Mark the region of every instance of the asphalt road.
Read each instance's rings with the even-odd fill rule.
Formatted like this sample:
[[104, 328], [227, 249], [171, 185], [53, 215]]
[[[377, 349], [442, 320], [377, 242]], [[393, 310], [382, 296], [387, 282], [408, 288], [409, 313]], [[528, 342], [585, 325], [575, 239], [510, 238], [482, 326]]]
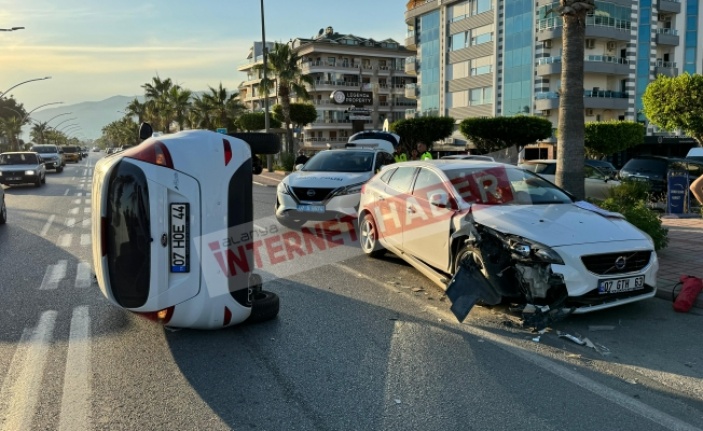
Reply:
[[[264, 268], [267, 288], [281, 296], [281, 313], [275, 321], [217, 331], [171, 331], [107, 304], [92, 279], [90, 244], [90, 185], [93, 165], [102, 154], [91, 153], [89, 158], [59, 174], [49, 173], [46, 186], [6, 188], [9, 222], [0, 231], [0, 430], [189, 430], [194, 429], [293, 430], [696, 430], [703, 422], [703, 315], [673, 313], [670, 303], [659, 299], [559, 322], [542, 335], [529, 332], [504, 308], [475, 308], [463, 324], [456, 322], [441, 291], [398, 258], [367, 259], [353, 245], [282, 263], [280, 272]], [[269, 227], [276, 188], [256, 185], [254, 191], [256, 224]], [[596, 348], [581, 346], [557, 335], [558, 331], [589, 338]]]

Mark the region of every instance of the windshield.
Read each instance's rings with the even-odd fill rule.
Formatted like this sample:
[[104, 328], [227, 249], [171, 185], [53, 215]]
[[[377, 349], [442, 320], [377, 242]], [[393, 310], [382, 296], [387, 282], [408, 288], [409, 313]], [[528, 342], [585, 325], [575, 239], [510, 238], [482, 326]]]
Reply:
[[38, 164], [37, 156], [32, 153], [22, 153], [18, 154], [4, 154], [0, 155], [0, 165], [34, 165]]
[[40, 147], [34, 147], [33, 146], [32, 151], [42, 154], [54, 153], [58, 153], [58, 151], [56, 147], [52, 146], [42, 146]]
[[445, 172], [456, 191], [466, 202], [491, 205], [509, 204], [516, 205], [551, 204], [573, 203], [573, 201], [568, 194], [554, 185], [526, 170], [505, 165], [488, 168], [470, 168], [452, 169]]
[[305, 171], [345, 172], [367, 172], [372, 169], [374, 157], [374, 152], [368, 151], [355, 151], [345, 150], [343, 151], [323, 151], [316, 154], [307, 162], [302, 170]]

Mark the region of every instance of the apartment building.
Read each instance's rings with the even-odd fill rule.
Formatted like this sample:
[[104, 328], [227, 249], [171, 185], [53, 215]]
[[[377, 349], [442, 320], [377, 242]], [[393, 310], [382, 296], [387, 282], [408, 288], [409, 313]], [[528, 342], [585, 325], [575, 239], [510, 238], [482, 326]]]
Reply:
[[[561, 77], [562, 19], [555, 11], [560, 3], [544, 0], [409, 0], [406, 6], [405, 19], [408, 29], [405, 45], [417, 53], [406, 61], [406, 68], [414, 70], [418, 78], [416, 93], [419, 115], [437, 112], [460, 120], [467, 117], [527, 114], [543, 115], [557, 126]], [[674, 76], [684, 72], [699, 73], [703, 72], [703, 33], [697, 30], [701, 27], [703, 11], [700, 0], [612, 0], [595, 2], [596, 10], [587, 16], [584, 65], [584, 122], [618, 119], [646, 122], [642, 111], [642, 96], [648, 84], [659, 74]], [[677, 155], [676, 145], [690, 143], [686, 138], [673, 136], [648, 125], [646, 143], [665, 145], [668, 154]], [[554, 156], [556, 137], [528, 150], [528, 158]], [[451, 141], [464, 145], [463, 137], [457, 132]], [[650, 148], [651, 153], [664, 151]]]
[[[308, 88], [312, 103], [316, 105], [318, 116], [316, 121], [295, 132], [298, 142], [303, 148], [320, 149], [331, 147], [342, 147], [352, 133], [352, 123], [347, 112], [351, 105], [337, 104], [331, 99], [332, 93], [338, 90], [367, 92], [372, 94], [372, 103], [365, 107], [372, 111], [364, 126], [367, 130], [380, 129], [386, 119], [390, 122], [405, 118], [407, 110], [414, 110], [417, 104], [416, 99], [406, 97], [406, 86], [416, 82], [415, 76], [405, 71], [405, 60], [410, 52], [396, 41], [389, 39], [379, 41], [350, 34], [339, 34], [331, 26], [319, 31], [315, 37], [293, 39], [289, 42], [300, 59], [302, 72], [314, 78], [314, 84]], [[253, 70], [253, 65], [262, 63], [262, 58], [256, 55], [255, 43], [248, 58], [249, 62], [238, 70], [247, 73], [247, 79], [239, 87], [240, 97], [251, 110], [263, 109], [263, 98], [257, 88], [262, 76]], [[270, 106], [276, 103], [274, 91], [270, 95]]]

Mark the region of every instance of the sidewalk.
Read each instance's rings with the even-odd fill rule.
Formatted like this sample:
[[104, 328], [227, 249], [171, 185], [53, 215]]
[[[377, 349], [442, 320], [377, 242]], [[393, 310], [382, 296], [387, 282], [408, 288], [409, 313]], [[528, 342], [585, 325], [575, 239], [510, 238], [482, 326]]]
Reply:
[[[667, 247], [657, 253], [660, 264], [657, 284], [658, 288], [657, 296], [668, 301], [672, 301], [672, 289], [679, 280], [681, 275], [690, 275], [703, 278], [703, 218], [679, 218], [675, 216], [662, 216], [662, 225], [669, 229], [668, 234], [669, 241]], [[258, 184], [274, 187], [288, 174], [283, 171], [269, 172], [265, 170], [262, 174], [254, 176], [254, 181]], [[703, 292], [697, 300], [693, 307], [703, 309]]]

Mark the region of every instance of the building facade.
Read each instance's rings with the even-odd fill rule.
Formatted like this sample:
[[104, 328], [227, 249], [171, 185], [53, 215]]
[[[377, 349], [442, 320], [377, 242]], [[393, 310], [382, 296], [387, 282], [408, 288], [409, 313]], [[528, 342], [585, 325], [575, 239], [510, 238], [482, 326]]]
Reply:
[[[405, 63], [417, 74], [417, 115], [435, 113], [451, 116], [459, 121], [466, 117], [526, 114], [543, 115], [557, 126], [561, 77], [562, 19], [557, 12], [558, 2], [543, 0], [411, 0], [406, 4], [405, 21], [408, 27], [406, 46], [417, 50]], [[595, 2], [596, 10], [587, 16], [584, 65], [584, 121], [628, 120], [646, 122], [642, 112], [642, 96], [648, 84], [659, 74], [674, 76], [684, 72], [700, 74], [703, 70], [703, 33], [697, 30], [703, 22], [701, 0], [612, 0]], [[554, 157], [553, 138], [531, 149], [532, 157]], [[653, 126], [647, 126], [648, 142], [677, 139]], [[463, 137], [457, 132], [451, 141], [464, 143]]]
[[[405, 71], [405, 60], [409, 54], [408, 49], [391, 39], [377, 41], [349, 34], [336, 33], [333, 28], [327, 27], [311, 38], [296, 38], [289, 42], [299, 58], [302, 72], [313, 77], [314, 85], [308, 87], [310, 102], [316, 105], [318, 116], [316, 121], [295, 132], [299, 145], [308, 149], [322, 149], [330, 147], [342, 147], [352, 133], [352, 125], [348, 111], [351, 105], [337, 104], [330, 98], [334, 91], [363, 91], [372, 93], [372, 104], [363, 107], [371, 111], [364, 127], [369, 130], [380, 129], [386, 119], [390, 122], [405, 118], [407, 109], [414, 110], [417, 104], [415, 98], [406, 98], [406, 86], [416, 82], [415, 76]], [[256, 111], [263, 108], [263, 98], [257, 88], [262, 77], [252, 67], [262, 62], [262, 58], [258, 58], [253, 47], [248, 64], [238, 69], [247, 74], [247, 80], [242, 83], [239, 88], [241, 98], [248, 108]], [[271, 106], [276, 103], [274, 91], [269, 95]]]

